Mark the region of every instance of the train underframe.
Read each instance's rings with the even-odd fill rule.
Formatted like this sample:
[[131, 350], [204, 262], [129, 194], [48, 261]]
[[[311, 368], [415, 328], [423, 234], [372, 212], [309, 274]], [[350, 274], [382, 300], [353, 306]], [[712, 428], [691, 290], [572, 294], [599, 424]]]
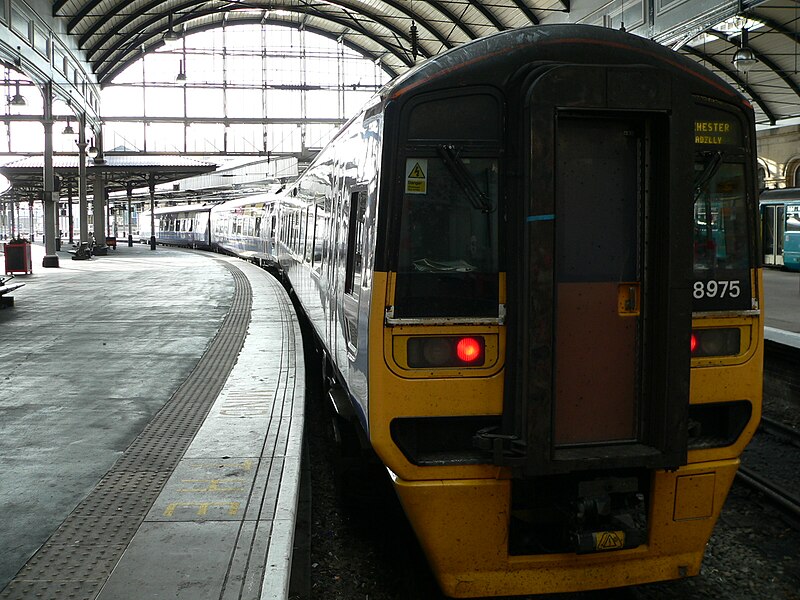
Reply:
[[[661, 470], [648, 473], [649, 494], [622, 492], [599, 493], [595, 489], [584, 496], [553, 493], [551, 478], [523, 482], [524, 494], [520, 494], [514, 480], [471, 480], [407, 481], [394, 477], [395, 488], [445, 594], [454, 597], [467, 597], [560, 592], [619, 587], [698, 575], [704, 551], [736, 472], [738, 459], [689, 465], [672, 472]], [[603, 480], [592, 475], [582, 483], [589, 488], [628, 484], [616, 476]], [[584, 520], [577, 518], [580, 505], [594, 505], [593, 511], [609, 511], [607, 515], [595, 514]], [[615, 502], [628, 506], [628, 510], [613, 509]], [[539, 552], [514, 554], [531, 550], [537, 545]]]

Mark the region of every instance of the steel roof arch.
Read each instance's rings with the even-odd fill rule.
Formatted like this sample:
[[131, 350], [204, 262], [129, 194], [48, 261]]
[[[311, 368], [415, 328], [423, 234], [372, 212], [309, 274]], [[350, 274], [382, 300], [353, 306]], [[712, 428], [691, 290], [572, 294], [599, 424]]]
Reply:
[[[107, 50], [97, 59], [90, 62], [101, 81], [108, 81], [110, 71], [119, 72], [141, 56], [141, 51], [136, 48], [145, 45], [145, 51], [153, 50], [161, 46], [162, 33], [151, 29], [131, 40], [122, 40]], [[400, 52], [397, 47], [387, 43], [365, 29], [350, 21], [337, 17], [314, 14], [313, 16], [337, 24], [344, 29], [350, 29], [371, 40], [388, 52], [394, 55], [407, 67], [413, 66], [414, 62], [409, 53]], [[245, 17], [239, 16], [226, 22], [230, 24], [248, 24], [264, 22], [264, 18], [251, 16]], [[215, 22], [185, 29], [184, 35], [217, 27], [223, 23]], [[365, 47], [347, 39], [350, 48], [366, 56], [375, 56], [374, 52]], [[336, 40], [342, 35], [342, 31], [330, 31], [315, 26], [315, 31], [324, 33]], [[214, 9], [207, 11], [197, 11], [192, 18], [224, 14]], [[390, 31], [410, 45], [410, 38], [405, 37], [402, 32], [397, 30], [390, 24], [386, 24]], [[297, 27], [297, 24], [278, 19], [267, 19], [272, 24]], [[155, 15], [150, 21], [154, 22], [161, 19]], [[187, 5], [198, 3], [189, 1]], [[422, 52], [424, 58], [429, 54]], [[305, 29], [311, 28], [306, 24]]]
[[[138, 53], [123, 61], [109, 63], [109, 69], [103, 71], [104, 79], [109, 82], [121, 72], [140, 58], [142, 54]], [[263, 20], [254, 17], [246, 19], [237, 19], [232, 25], [240, 25], [265, 23], [278, 26], [293, 27], [297, 25], [276, 19]], [[343, 45], [356, 52], [375, 61], [381, 57], [349, 40], [342, 40]], [[340, 35], [315, 26], [306, 25], [303, 29], [335, 41], [339, 39]], [[201, 25], [186, 30], [184, 35], [215, 29], [220, 27], [219, 23], [214, 22]], [[384, 63], [382, 67], [390, 77], [395, 77], [400, 74]], [[163, 45], [160, 40], [148, 47], [145, 52], [149, 52]]]
[[728, 79], [745, 92], [753, 99], [754, 103], [758, 104], [761, 110], [769, 117], [771, 122], [774, 122], [775, 115], [766, 103], [752, 88], [745, 79], [738, 74], [735, 70], [727, 66], [716, 58], [694, 48], [687, 47], [682, 51], [695, 57], [712, 65], [720, 72], [726, 75]]
[[[84, 53], [101, 86], [139, 55], [143, 44], [146, 51], [159, 47], [159, 39], [169, 27], [169, 15], [189, 32], [203, 30], [223, 21], [215, 15], [230, 14], [229, 22], [253, 23], [258, 19], [253, 15], [267, 11], [287, 11], [290, 16], [283, 18], [270, 12], [268, 22], [296, 28], [306, 27], [330, 38], [340, 39], [348, 48], [379, 61], [387, 73], [398, 76], [415, 64], [415, 58], [432, 56], [478, 37], [505, 29], [550, 22], [580, 22], [597, 18], [610, 5], [602, 0], [590, 0], [573, 9], [569, 0], [376, 0], [109, 0], [54, 0], [52, 4], [54, 17], [64, 20], [65, 29]], [[758, 122], [769, 123], [800, 116], [800, 69], [793, 66], [800, 63], [800, 0], [743, 0], [736, 5], [718, 0], [718, 5], [706, 14], [740, 15], [764, 24], [750, 31], [750, 46], [758, 56], [761, 65], [747, 76], [738, 73], [728, 62], [736, 43], [737, 35], [729, 31], [705, 47], [681, 45], [679, 51], [707, 63], [712, 70], [744, 91], [753, 101]], [[675, 27], [676, 36], [681, 30], [691, 35], [721, 33], [710, 30], [715, 26], [698, 15]], [[651, 14], [638, 34], [655, 36], [647, 30], [655, 17]], [[416, 27], [416, 34], [412, 36], [411, 23]], [[412, 37], [417, 41], [412, 50]]]

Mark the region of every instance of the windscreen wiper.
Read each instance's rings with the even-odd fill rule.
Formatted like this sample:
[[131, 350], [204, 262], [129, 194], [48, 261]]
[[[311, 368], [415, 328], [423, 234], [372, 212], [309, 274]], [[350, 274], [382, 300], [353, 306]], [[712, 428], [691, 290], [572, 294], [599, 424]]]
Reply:
[[722, 163], [723, 153], [720, 151], [716, 151], [711, 155], [702, 171], [695, 174], [694, 181], [694, 200], [696, 201], [699, 197], [702, 190], [716, 174]]
[[458, 156], [455, 146], [451, 145], [439, 145], [437, 149], [438, 154], [466, 195], [473, 207], [485, 213], [489, 213], [493, 211], [493, 207], [490, 199], [478, 186], [474, 178], [467, 168], [462, 159]]

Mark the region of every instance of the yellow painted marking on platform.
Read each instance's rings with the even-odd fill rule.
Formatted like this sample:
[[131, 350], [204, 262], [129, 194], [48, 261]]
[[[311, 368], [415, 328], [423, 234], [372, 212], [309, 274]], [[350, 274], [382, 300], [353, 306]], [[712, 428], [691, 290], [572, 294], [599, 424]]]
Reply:
[[274, 402], [274, 394], [266, 395], [254, 394], [249, 395], [239, 394], [230, 397], [223, 402], [220, 408], [220, 416], [258, 416], [272, 413]]
[[169, 517], [174, 516], [176, 509], [181, 508], [196, 509], [196, 516], [206, 516], [210, 507], [228, 507], [228, 515], [234, 516], [238, 513], [240, 506], [240, 502], [177, 502], [169, 504], [164, 512], [164, 516]]
[[237, 487], [224, 487], [220, 486], [220, 482], [226, 482], [244, 481], [243, 479], [237, 478], [228, 478], [224, 479], [186, 479], [180, 480], [184, 483], [208, 483], [207, 487], [201, 488], [186, 488], [177, 490], [180, 492], [226, 492], [245, 491], [245, 488], [241, 486]]
[[254, 460], [248, 459], [240, 463], [228, 463], [224, 462], [208, 463], [195, 463], [187, 462], [186, 466], [193, 468], [203, 468], [207, 469], [214, 468], [237, 469], [248, 471], [253, 469]]

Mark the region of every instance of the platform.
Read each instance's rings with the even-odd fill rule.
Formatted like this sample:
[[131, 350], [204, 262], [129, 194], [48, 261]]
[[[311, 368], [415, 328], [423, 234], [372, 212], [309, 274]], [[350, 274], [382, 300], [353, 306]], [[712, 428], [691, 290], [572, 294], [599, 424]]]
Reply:
[[15, 291], [16, 307], [0, 312], [0, 408], [0, 504], [4, 525], [0, 530], [0, 598], [100, 598], [104, 600], [139, 598], [287, 598], [300, 466], [304, 403], [304, 372], [301, 333], [288, 295], [271, 275], [244, 261], [201, 252], [134, 245], [87, 261], [71, 261], [68, 252], [59, 253], [60, 269], [42, 269], [43, 248], [34, 245], [33, 274], [18, 278], [27, 285]]
[[800, 348], [800, 273], [768, 268], [764, 270], [765, 303], [764, 309], [765, 321], [765, 340]]

